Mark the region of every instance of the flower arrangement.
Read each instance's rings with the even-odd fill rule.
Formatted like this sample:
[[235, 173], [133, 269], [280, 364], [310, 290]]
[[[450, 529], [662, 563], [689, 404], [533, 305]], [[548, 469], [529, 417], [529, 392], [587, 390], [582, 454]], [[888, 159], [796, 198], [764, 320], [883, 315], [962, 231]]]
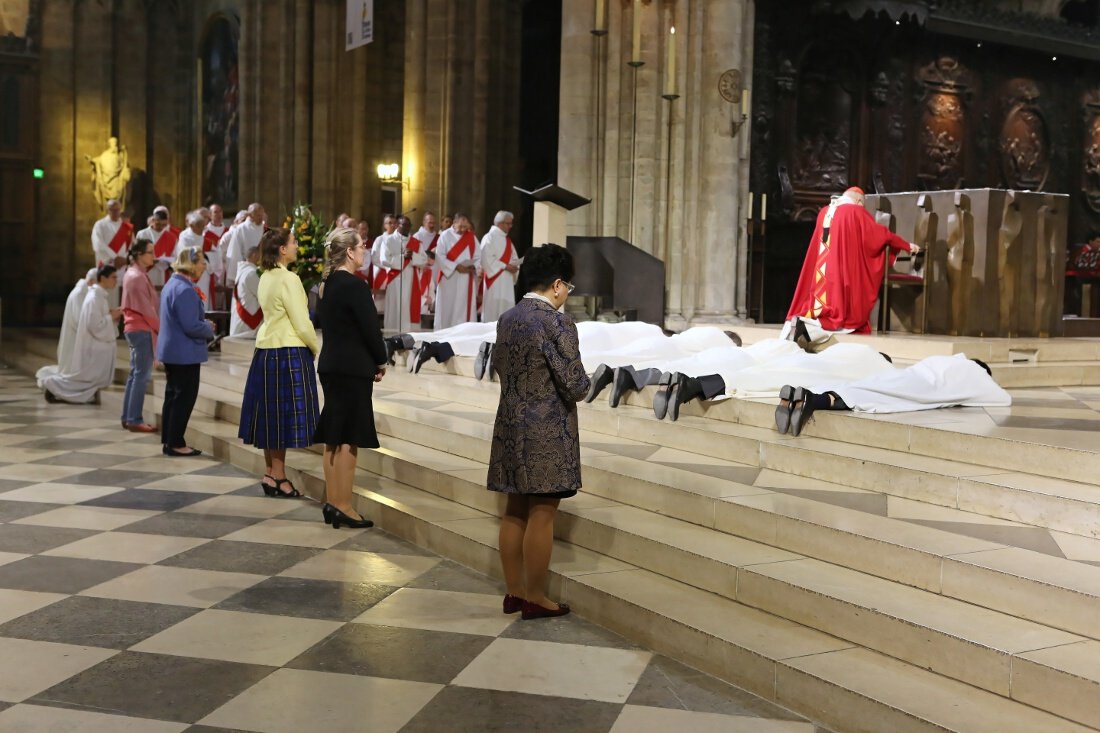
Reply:
[[332, 226], [322, 223], [321, 218], [313, 213], [309, 204], [299, 202], [285, 218], [283, 226], [291, 231], [298, 245], [298, 259], [288, 268], [299, 276], [307, 293], [321, 281], [325, 260], [324, 241]]

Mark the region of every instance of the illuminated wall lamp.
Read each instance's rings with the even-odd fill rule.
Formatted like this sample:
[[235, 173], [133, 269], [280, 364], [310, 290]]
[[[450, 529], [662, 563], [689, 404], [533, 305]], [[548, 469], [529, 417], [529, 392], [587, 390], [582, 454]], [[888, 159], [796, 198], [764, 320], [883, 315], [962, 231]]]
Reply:
[[400, 167], [398, 163], [382, 163], [377, 166], [376, 171], [381, 182], [391, 184], [399, 184], [405, 188], [410, 188], [410, 181], [400, 179]]

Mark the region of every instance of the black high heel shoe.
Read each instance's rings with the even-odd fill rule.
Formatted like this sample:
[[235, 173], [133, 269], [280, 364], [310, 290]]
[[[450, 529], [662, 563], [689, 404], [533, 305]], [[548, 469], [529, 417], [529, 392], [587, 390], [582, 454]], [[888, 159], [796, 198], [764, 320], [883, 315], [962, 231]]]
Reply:
[[331, 526], [335, 529], [339, 529], [342, 525], [353, 529], [374, 527], [374, 523], [370, 520], [364, 517], [357, 520], [353, 519], [336, 507], [328, 505], [331, 509], [330, 518], [331, 516]]

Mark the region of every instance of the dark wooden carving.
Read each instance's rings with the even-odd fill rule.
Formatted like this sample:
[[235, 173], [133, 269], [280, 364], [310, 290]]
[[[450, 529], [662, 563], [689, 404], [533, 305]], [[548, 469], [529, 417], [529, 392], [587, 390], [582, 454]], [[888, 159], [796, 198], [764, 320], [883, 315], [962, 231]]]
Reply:
[[918, 77], [925, 90], [920, 129], [919, 153], [920, 163], [918, 177], [924, 189], [937, 190], [960, 188], [963, 183], [964, 147], [967, 131], [965, 96], [969, 88], [966, 69], [953, 57], [943, 56], [919, 70]]
[[1084, 137], [1082, 147], [1082, 166], [1083, 182], [1082, 189], [1087, 207], [1093, 214], [1100, 214], [1100, 87], [1089, 91], [1084, 96], [1082, 105], [1084, 116]]
[[999, 139], [999, 148], [1002, 171], [1006, 184], [1011, 188], [1037, 191], [1042, 189], [1050, 170], [1050, 143], [1046, 122], [1038, 105], [1039, 93], [1037, 85], [1031, 80], [1017, 79], [1010, 82], [1008, 95], [1004, 105], [1008, 110], [1004, 118]]
[[853, 131], [852, 127], [853, 111], [859, 102], [852, 93], [850, 59], [844, 54], [829, 51], [819, 46], [813, 46], [807, 51], [799, 77], [796, 126], [796, 145], [792, 169], [792, 181], [797, 189], [815, 191], [841, 191], [849, 186], [849, 173]]

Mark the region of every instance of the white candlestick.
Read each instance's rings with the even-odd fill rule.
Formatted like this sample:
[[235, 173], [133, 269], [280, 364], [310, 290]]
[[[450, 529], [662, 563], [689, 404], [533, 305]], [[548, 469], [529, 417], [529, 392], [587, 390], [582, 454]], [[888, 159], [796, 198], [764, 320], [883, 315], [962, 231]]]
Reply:
[[675, 28], [671, 27], [668, 39], [666, 65], [665, 90], [665, 95], [675, 95], [676, 83], [676, 57]]
[[632, 49], [631, 62], [636, 63], [641, 62], [640, 54], [641, 52], [640, 46], [641, 34], [641, 5], [640, 0], [634, 0], [632, 14]]
[[596, 0], [595, 21], [595, 30], [600, 31], [605, 30], [605, 0]]

